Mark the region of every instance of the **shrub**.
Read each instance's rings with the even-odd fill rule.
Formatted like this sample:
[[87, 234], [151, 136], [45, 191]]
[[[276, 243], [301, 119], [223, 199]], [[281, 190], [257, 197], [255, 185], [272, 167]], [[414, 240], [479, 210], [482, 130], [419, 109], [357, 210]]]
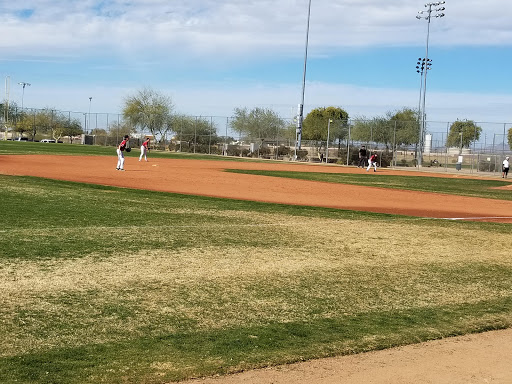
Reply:
[[296, 151], [297, 153], [297, 160], [306, 160], [307, 158], [308, 151], [304, 149], [301, 149]]
[[478, 167], [479, 171], [486, 172], [494, 172], [496, 169], [496, 165], [494, 162], [486, 161], [481, 161], [480, 163], [479, 161]]
[[240, 148], [238, 146], [232, 145], [228, 145], [227, 151], [227, 155], [230, 156], [240, 156], [241, 152]]
[[279, 146], [277, 149], [278, 156], [288, 156], [290, 153], [290, 148], [285, 146]]
[[244, 157], [248, 157], [250, 153], [249, 149], [245, 148], [241, 150], [241, 156]]
[[[359, 148], [352, 146], [350, 149], [349, 164], [346, 165], [358, 165], [359, 163]], [[338, 149], [338, 155], [336, 156], [340, 159], [336, 162], [339, 164], [345, 164], [347, 157], [347, 151], [346, 147], [345, 147]]]
[[[269, 158], [270, 156], [271, 151], [269, 147], [261, 147], [259, 150], [259, 156], [261, 157], [265, 157]], [[258, 151], [256, 151], [255, 154], [256, 157], [258, 155]]]
[[380, 154], [381, 157], [380, 162], [380, 166], [384, 168], [390, 166], [391, 163], [392, 165], [393, 157], [393, 153], [389, 151], [385, 151]]

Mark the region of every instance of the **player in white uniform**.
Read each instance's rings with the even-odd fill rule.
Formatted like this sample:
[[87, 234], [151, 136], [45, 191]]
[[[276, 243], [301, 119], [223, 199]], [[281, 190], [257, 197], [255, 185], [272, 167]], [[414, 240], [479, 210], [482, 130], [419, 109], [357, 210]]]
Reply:
[[149, 150], [149, 144], [150, 140], [151, 139], [147, 138], [146, 139], [142, 144], [140, 148], [141, 152], [139, 159], [140, 162], [144, 156], [145, 161], [149, 161], [147, 159], [147, 154]]
[[508, 173], [510, 166], [509, 156], [507, 156], [503, 162], [503, 165], [502, 169], [503, 173], [502, 174], [502, 178], [507, 178], [508, 174]]
[[129, 135], [125, 135], [124, 138], [117, 148], [116, 153], [117, 151], [118, 159], [116, 170], [124, 171], [124, 160], [125, 162], [124, 155], [124, 151], [129, 148]]

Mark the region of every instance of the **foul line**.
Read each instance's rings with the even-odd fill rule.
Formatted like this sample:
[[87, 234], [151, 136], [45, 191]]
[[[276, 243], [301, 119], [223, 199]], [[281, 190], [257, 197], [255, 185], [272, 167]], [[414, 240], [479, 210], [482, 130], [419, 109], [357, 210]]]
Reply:
[[494, 216], [492, 217], [469, 217], [451, 218], [442, 218], [440, 219], [447, 220], [457, 221], [468, 220], [480, 220], [499, 219], [512, 219], [512, 217], [504, 217]]

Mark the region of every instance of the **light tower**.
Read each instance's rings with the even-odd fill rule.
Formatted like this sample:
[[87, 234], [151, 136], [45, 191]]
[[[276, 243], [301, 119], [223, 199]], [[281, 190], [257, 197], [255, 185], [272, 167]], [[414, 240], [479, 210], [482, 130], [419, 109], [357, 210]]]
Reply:
[[17, 84], [22, 85], [22, 112], [24, 108], [24, 91], [26, 86], [31, 86], [31, 84], [26, 82], [20, 82]]
[[[444, 11], [446, 7], [439, 7], [440, 5], [445, 4], [445, 1], [440, 1], [438, 2], [428, 3], [424, 5], [428, 10], [420, 11], [416, 17], [419, 20], [423, 19], [427, 20], [427, 30], [426, 47], [425, 62], [428, 63], [429, 36], [430, 26], [431, 17], [440, 18], [445, 16], [445, 14], [441, 12]], [[423, 76], [423, 88], [422, 105], [420, 129], [419, 143], [418, 158], [418, 166], [422, 167], [423, 155], [424, 137], [426, 129], [426, 113], [425, 109], [426, 105], [426, 94], [427, 76], [428, 70], [425, 69]], [[437, 12], [433, 15], [432, 14], [433, 12]]]

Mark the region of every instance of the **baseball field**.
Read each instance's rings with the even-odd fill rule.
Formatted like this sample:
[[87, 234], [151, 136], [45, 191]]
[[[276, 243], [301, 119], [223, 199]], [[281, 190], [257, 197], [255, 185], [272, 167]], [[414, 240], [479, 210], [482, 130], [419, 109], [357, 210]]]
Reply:
[[512, 259], [510, 255], [510, 224], [512, 220], [512, 184], [502, 178], [379, 169], [376, 173], [349, 167], [240, 160], [151, 152], [148, 162], [139, 162], [137, 149], [126, 157], [125, 172], [115, 171], [116, 157], [113, 148], [59, 144], [0, 142], [0, 383], [166, 383], [330, 356], [347, 355], [512, 326]]

